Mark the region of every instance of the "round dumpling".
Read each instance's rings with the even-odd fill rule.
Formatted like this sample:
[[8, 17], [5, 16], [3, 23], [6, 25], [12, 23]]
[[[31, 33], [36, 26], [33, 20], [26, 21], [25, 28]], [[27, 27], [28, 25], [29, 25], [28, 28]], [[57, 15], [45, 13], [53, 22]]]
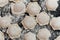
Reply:
[[8, 0], [0, 0], [0, 7], [4, 7], [7, 3], [8, 5]]
[[38, 32], [37, 37], [39, 40], [49, 40], [49, 38], [51, 35], [50, 31], [48, 29], [44, 28], [42, 30], [41, 28]]
[[5, 17], [0, 17], [0, 27], [5, 28], [6, 28], [10, 25], [12, 21], [11, 16], [3, 16]]
[[36, 40], [36, 35], [33, 33], [29, 32], [24, 35], [24, 40]]
[[46, 6], [49, 11], [56, 11], [56, 10], [58, 6], [58, 0], [47, 0], [46, 2]]
[[39, 14], [39, 13], [41, 9], [41, 8], [37, 2], [30, 2], [27, 6], [27, 12], [28, 12], [30, 16], [34, 16], [38, 14]]
[[55, 30], [60, 30], [60, 17], [56, 17], [51, 19], [50, 24], [54, 31]]
[[42, 25], [47, 25], [48, 24], [50, 19], [49, 15], [45, 12], [40, 12], [42, 13], [38, 14], [36, 18], [38, 23], [40, 24], [38, 25], [44, 26]]
[[36, 22], [35, 18], [31, 16], [26, 16], [22, 21], [22, 23], [25, 29], [34, 29], [37, 23]]
[[24, 15], [25, 11], [26, 13], [26, 8], [25, 4], [21, 2], [17, 2], [17, 3], [14, 4], [14, 3], [11, 4], [11, 8], [12, 14], [17, 16]]
[[11, 39], [18, 38], [20, 37], [22, 29], [17, 25], [19, 24], [12, 24], [10, 25], [9, 26], [7, 32]]

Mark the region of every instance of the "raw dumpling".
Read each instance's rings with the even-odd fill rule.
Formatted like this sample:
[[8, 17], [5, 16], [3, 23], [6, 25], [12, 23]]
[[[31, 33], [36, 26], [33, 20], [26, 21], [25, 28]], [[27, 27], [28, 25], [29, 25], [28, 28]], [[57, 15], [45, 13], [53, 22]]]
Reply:
[[26, 16], [22, 21], [22, 23], [25, 29], [33, 29], [36, 25], [37, 24], [35, 18], [31, 16]]
[[60, 40], [60, 36], [59, 36], [54, 40]]
[[0, 40], [4, 40], [4, 35], [0, 30]]
[[38, 25], [44, 26], [42, 25], [47, 25], [48, 24], [50, 19], [49, 15], [45, 12], [42, 12], [36, 16], [38, 17], [36, 18], [38, 23], [40, 24]]
[[38, 14], [39, 14], [39, 13], [41, 9], [41, 8], [37, 2], [30, 2], [27, 6], [27, 12], [28, 12], [30, 16], [34, 16]]
[[14, 4], [13, 2], [11, 5], [12, 14], [18, 16], [22, 15], [26, 12], [26, 8], [25, 4], [21, 2], [18, 2]]
[[49, 38], [51, 35], [49, 30], [45, 28], [41, 29], [40, 29], [37, 35], [37, 38], [40, 40], [49, 40]]
[[11, 24], [8, 28], [7, 32], [11, 39], [18, 38], [20, 37], [22, 29], [17, 25], [19, 24]]
[[7, 3], [8, 5], [8, 0], [0, 0], [0, 7], [2, 7], [6, 5]]
[[60, 17], [56, 17], [51, 19], [50, 24], [54, 31], [55, 30], [60, 30]]
[[56, 11], [56, 10], [58, 6], [58, 0], [47, 0], [46, 2], [46, 6], [49, 11]]
[[11, 16], [3, 16], [5, 17], [0, 17], [0, 27], [5, 28], [6, 28], [10, 25], [12, 21]]
[[24, 40], [36, 40], [36, 35], [34, 33], [28, 32], [28, 33], [24, 35]]

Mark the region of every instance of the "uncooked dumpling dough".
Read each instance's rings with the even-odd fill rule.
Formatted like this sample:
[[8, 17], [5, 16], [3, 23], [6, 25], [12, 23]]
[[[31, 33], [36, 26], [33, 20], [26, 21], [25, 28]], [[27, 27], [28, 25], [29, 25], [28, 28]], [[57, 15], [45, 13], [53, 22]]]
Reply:
[[55, 30], [60, 30], [60, 17], [55, 17], [51, 19], [50, 24], [54, 31]]
[[26, 7], [24, 3], [22, 2], [18, 2], [16, 3], [11, 3], [11, 8], [12, 14], [17, 16], [24, 15], [24, 14], [26, 11]]
[[37, 37], [39, 40], [49, 40], [49, 38], [51, 35], [50, 31], [48, 29], [44, 28], [42, 30], [41, 28], [38, 32]]
[[22, 21], [23, 27], [26, 29], [34, 29], [37, 23], [36, 22], [35, 18], [31, 16], [26, 16]]
[[0, 0], [0, 7], [4, 7], [7, 3], [8, 5], [8, 0]]
[[34, 16], [38, 14], [39, 14], [39, 13], [41, 9], [41, 8], [37, 2], [30, 2], [27, 6], [27, 12], [28, 12], [30, 16]]
[[37, 15], [36, 19], [39, 24], [39, 25], [44, 26], [42, 25], [47, 25], [48, 24], [50, 19], [49, 15], [45, 12], [41, 12], [41, 13]]
[[17, 25], [19, 24], [11, 24], [8, 28], [7, 32], [11, 39], [18, 38], [20, 37], [22, 29]]
[[46, 6], [49, 11], [56, 11], [56, 10], [58, 6], [58, 0], [47, 0], [46, 2]]
[[24, 35], [24, 40], [36, 40], [36, 35], [33, 33], [29, 32]]
[[10, 25], [12, 21], [11, 16], [3, 16], [5, 17], [0, 17], [0, 27], [5, 28], [6, 28]]

